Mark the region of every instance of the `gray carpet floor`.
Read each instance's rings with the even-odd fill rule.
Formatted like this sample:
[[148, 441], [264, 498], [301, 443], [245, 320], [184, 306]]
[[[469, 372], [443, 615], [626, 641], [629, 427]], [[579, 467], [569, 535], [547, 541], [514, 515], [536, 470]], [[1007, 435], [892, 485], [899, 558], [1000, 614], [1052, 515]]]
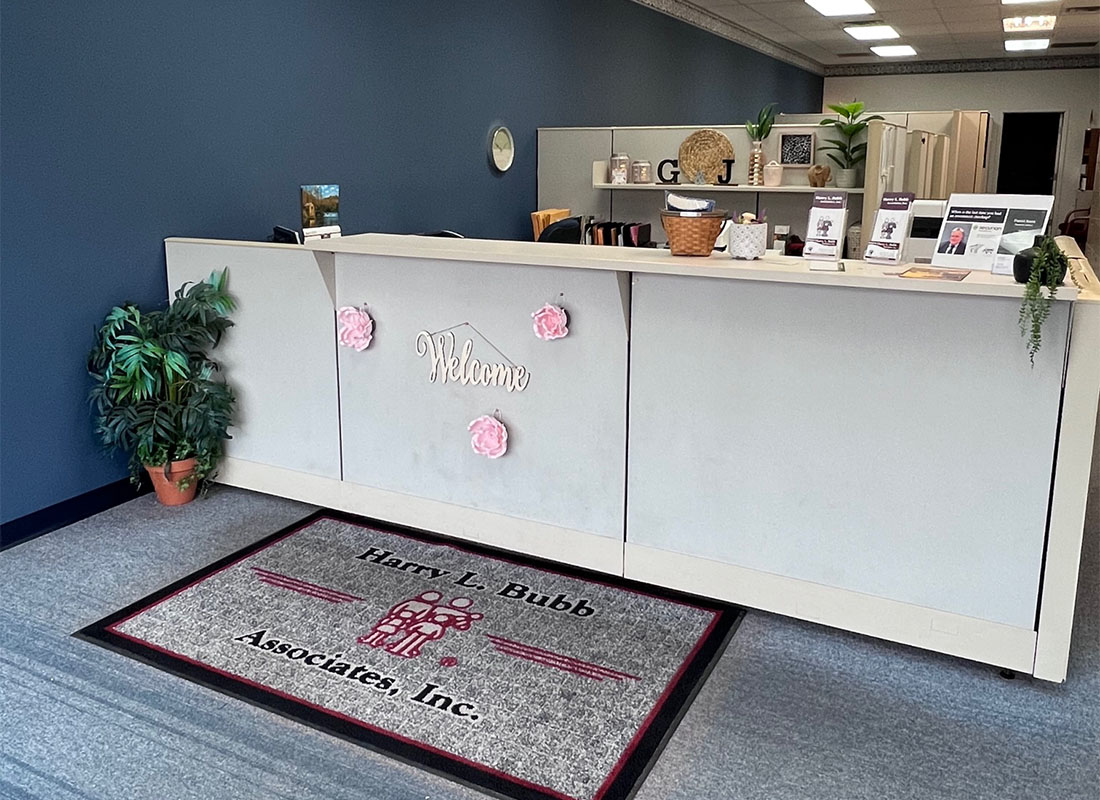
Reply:
[[[473, 800], [484, 795], [70, 637], [71, 632], [309, 513], [307, 505], [223, 487], [184, 509], [164, 509], [148, 496], [0, 553], [0, 797], [23, 800], [237, 798], [263, 800]], [[1098, 798], [1100, 788], [1100, 470], [1094, 471], [1070, 677], [1062, 686], [1021, 678], [1007, 682], [989, 667], [751, 611], [637, 795], [640, 800], [689, 800], [807, 798], [1027, 798]]]

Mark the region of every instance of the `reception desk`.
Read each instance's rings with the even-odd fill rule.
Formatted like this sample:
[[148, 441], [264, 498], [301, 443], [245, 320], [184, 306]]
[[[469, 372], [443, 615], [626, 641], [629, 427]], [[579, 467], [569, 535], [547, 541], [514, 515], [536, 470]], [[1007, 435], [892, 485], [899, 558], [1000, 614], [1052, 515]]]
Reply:
[[[674, 257], [663, 251], [368, 234], [300, 246], [183, 239], [166, 240], [170, 288], [227, 266], [239, 310], [218, 354], [239, 397], [239, 417], [220, 481], [936, 650], [1061, 681], [1065, 678], [1100, 382], [1100, 285], [1086, 261], [1077, 259], [1044, 327], [1043, 346], [1031, 366], [1016, 322], [1022, 288], [1002, 276], [974, 273], [961, 282], [904, 279], [865, 262], [846, 262], [844, 272], [811, 272], [803, 259], [774, 256], [752, 263]], [[483, 414], [499, 418], [509, 428], [508, 454], [493, 460], [472, 452], [466, 424]], [[340, 346], [334, 309], [364, 307], [375, 321], [367, 349]], [[531, 314], [548, 302], [567, 309], [569, 334], [548, 342], [533, 335]], [[525, 385], [481, 385], [480, 365], [523, 371]]]

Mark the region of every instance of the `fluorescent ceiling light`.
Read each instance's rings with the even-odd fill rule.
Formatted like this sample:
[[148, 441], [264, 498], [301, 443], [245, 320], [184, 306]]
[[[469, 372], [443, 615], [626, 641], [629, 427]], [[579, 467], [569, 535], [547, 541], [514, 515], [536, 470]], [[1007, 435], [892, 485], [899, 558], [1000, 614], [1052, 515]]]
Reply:
[[916, 51], [910, 45], [886, 45], [884, 46], [875, 46], [870, 48], [872, 52], [881, 57], [900, 57], [916, 55]]
[[855, 16], [875, 13], [874, 9], [864, 0], [805, 0], [805, 2], [824, 16]]
[[1005, 40], [1005, 51], [1040, 50], [1048, 48], [1050, 42], [1049, 38], [1038, 38], [1034, 39], [1027, 39]]
[[869, 25], [857, 25], [844, 27], [844, 31], [854, 38], [860, 41], [894, 39], [899, 38], [899, 34], [892, 26], [884, 24], [871, 24]]
[[1035, 31], [1043, 31], [1054, 30], [1056, 19], [1056, 15], [1038, 15], [1036, 16], [1023, 16], [1007, 18], [1003, 18], [1003, 28], [1005, 32], [1009, 33]]
[[1036, 5], [1053, 2], [1059, 2], [1059, 0], [1001, 0], [1003, 5], [1015, 5], [1019, 4]]

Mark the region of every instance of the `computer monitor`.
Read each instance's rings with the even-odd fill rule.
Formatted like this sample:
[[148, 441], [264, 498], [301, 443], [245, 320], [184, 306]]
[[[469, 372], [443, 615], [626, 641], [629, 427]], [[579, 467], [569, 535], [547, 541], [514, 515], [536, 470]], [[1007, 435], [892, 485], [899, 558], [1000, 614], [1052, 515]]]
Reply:
[[271, 241], [277, 243], [302, 244], [301, 234], [297, 231], [283, 226], [274, 226], [273, 233]]

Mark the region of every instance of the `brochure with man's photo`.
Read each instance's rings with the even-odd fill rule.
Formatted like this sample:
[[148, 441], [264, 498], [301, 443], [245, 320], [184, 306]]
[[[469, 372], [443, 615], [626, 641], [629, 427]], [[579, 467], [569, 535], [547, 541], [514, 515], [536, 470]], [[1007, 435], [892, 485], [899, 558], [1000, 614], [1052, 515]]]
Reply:
[[949, 200], [932, 260], [934, 266], [992, 271], [998, 274], [1011, 274], [1012, 260], [1016, 253], [1032, 244], [1035, 236], [1045, 231], [1053, 203], [1053, 197], [1034, 195], [1001, 195], [953, 194]]
[[915, 197], [913, 193], [888, 192], [883, 194], [864, 253], [864, 259], [869, 262], [893, 265], [903, 262], [911, 220], [911, 206]]
[[[842, 252], [842, 245], [846, 231], [847, 210], [846, 205], [847, 192], [832, 190], [819, 190], [814, 193], [803, 252], [804, 257], [811, 260], [839, 262]], [[834, 266], [821, 267], [810, 268], [838, 269]]]

